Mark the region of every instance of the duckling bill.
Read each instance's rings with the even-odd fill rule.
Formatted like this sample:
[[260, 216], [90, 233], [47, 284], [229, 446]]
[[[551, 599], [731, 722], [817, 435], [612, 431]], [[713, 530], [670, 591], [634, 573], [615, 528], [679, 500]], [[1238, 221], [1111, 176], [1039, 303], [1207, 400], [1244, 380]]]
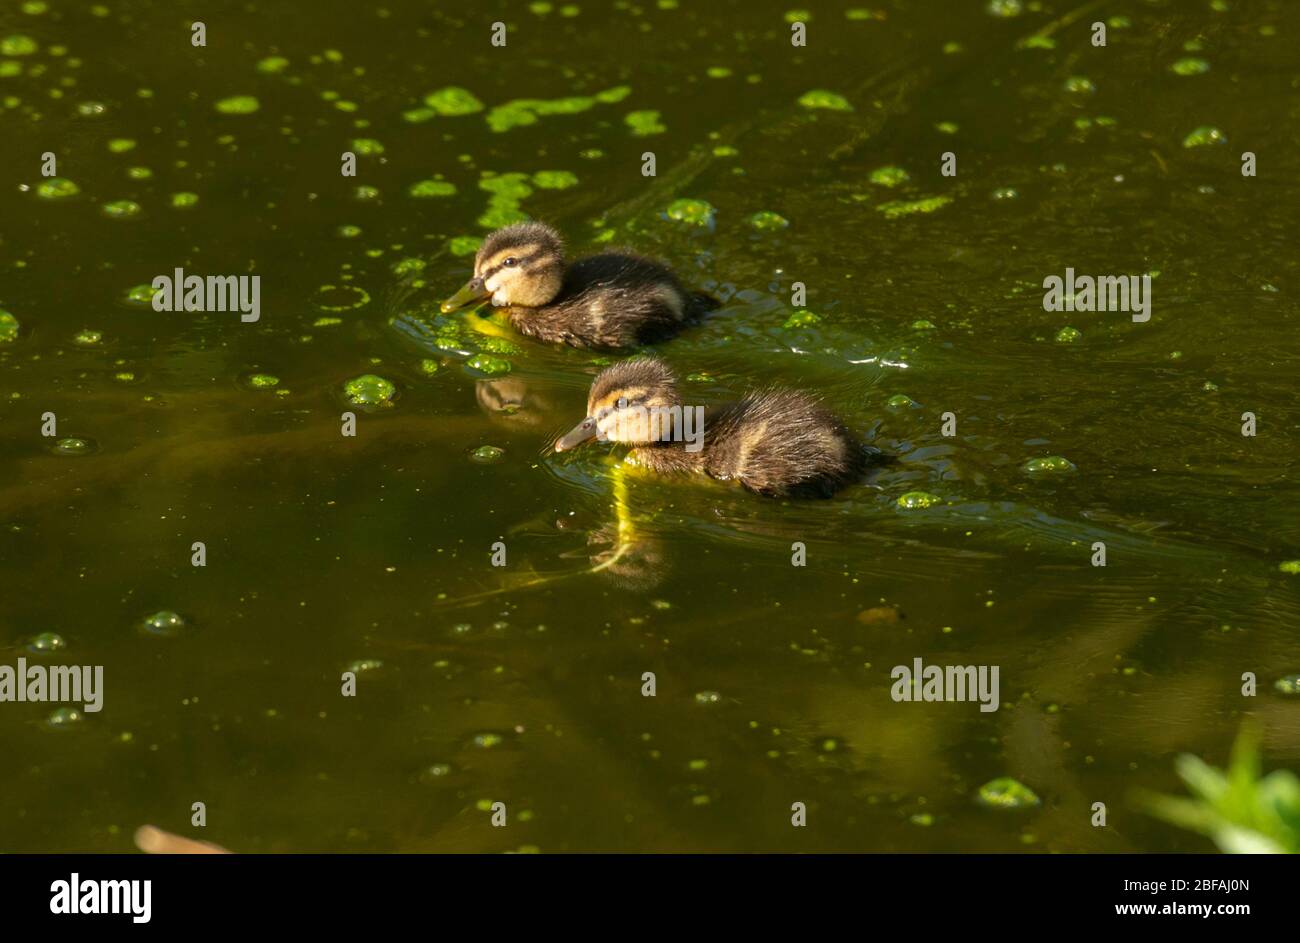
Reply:
[[616, 363], [597, 376], [590, 390], [586, 418], [553, 445], [557, 452], [569, 450], [595, 438], [634, 446], [627, 460], [661, 474], [701, 473], [720, 480], [735, 480], [752, 493], [773, 497], [828, 497], [861, 476], [866, 466], [867, 450], [814, 396], [795, 390], [777, 388], [751, 392], [738, 401], [703, 410], [703, 427], [697, 436], [690, 435], [691, 407], [682, 406], [674, 374], [664, 362], [654, 357]]
[[710, 295], [686, 290], [671, 270], [659, 262], [624, 251], [597, 254], [567, 264], [562, 239], [555, 229], [539, 222], [510, 225], [489, 235], [476, 255], [473, 277], [440, 307], [444, 314], [491, 299], [492, 305], [505, 308], [511, 325], [521, 333], [543, 341], [583, 348], [628, 348], [667, 339], [719, 305]]

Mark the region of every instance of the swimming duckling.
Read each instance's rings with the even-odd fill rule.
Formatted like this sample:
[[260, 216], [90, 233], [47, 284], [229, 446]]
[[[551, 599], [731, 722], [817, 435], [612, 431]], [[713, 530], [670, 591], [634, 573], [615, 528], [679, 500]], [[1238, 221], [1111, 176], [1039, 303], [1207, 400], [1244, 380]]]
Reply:
[[623, 361], [606, 369], [595, 378], [590, 391], [586, 418], [554, 444], [559, 453], [594, 438], [634, 445], [628, 461], [661, 473], [701, 472], [719, 480], [737, 479], [748, 491], [767, 496], [827, 497], [862, 474], [867, 453], [837, 418], [822, 407], [816, 398], [796, 390], [770, 389], [750, 393], [737, 402], [716, 406], [705, 412], [681, 404], [673, 372], [660, 359], [646, 358]]
[[665, 339], [719, 305], [707, 294], [687, 291], [667, 267], [656, 261], [619, 251], [585, 257], [566, 266], [562, 238], [552, 227], [536, 222], [513, 224], [489, 234], [476, 255], [473, 278], [440, 307], [444, 314], [489, 298], [495, 306], [508, 308], [507, 318], [518, 332], [549, 342], [560, 342], [581, 348], [627, 348]]

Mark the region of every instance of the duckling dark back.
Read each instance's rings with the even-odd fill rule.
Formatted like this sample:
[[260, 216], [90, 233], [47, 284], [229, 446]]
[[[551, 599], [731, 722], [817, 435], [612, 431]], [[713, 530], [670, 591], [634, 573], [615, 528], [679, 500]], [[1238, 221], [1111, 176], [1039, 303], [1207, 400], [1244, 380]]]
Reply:
[[766, 496], [827, 497], [863, 474], [866, 457], [862, 447], [835, 416], [825, 409], [815, 397], [795, 390], [773, 389], [745, 396], [741, 401], [719, 407], [707, 416], [705, 426], [704, 469], [714, 478], [739, 480], [747, 489]]

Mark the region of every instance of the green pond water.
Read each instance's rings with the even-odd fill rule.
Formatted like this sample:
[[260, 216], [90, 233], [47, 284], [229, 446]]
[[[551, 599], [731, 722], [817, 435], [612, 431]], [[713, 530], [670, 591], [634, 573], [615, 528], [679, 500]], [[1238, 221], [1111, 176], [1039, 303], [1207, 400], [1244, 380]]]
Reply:
[[[0, 495], [0, 663], [103, 665], [103, 710], [73, 713], [51, 704], [0, 703], [0, 850], [125, 852], [143, 822], [246, 851], [790, 850], [1109, 852], [1211, 849], [1138, 811], [1135, 791], [1180, 792], [1173, 759], [1188, 751], [1220, 764], [1244, 718], [1262, 723], [1266, 767], [1300, 767], [1300, 700], [1274, 687], [1300, 670], [1298, 490], [1300, 5], [1282, 0], [818, 2], [422, 3], [5, 0], [0, 22]], [[625, 478], [632, 545], [611, 563], [619, 522], [610, 446], [550, 454], [553, 437], [582, 418], [589, 381], [609, 357], [480, 333], [478, 315], [438, 316], [437, 305], [467, 278], [479, 237], [525, 215], [558, 225], [577, 254], [623, 244], [670, 262], [686, 283], [726, 302], [707, 322], [658, 347], [695, 402], [717, 402], [769, 381], [821, 392], [858, 435], [899, 458], [828, 502], [766, 501], [721, 484]], [[260, 316], [152, 310], [148, 284], [179, 267], [188, 274], [261, 276]], [[1001, 707], [893, 701], [891, 668], [924, 664], [999, 666]], [[1044, 312], [1044, 277], [1153, 274], [1150, 321], [1121, 312]], [[791, 46], [789, 19], [807, 22], [807, 47]], [[191, 46], [191, 21], [205, 21], [207, 47]], [[189, 826], [194, 802], [206, 803], [208, 828]], [[491, 827], [492, 802], [506, 803], [508, 827]], [[357, 697], [340, 695], [344, 671], [357, 671]], [[490, 45], [493, 21], [507, 23], [507, 46]], [[1091, 44], [1094, 21], [1109, 24], [1105, 48]], [[342, 152], [356, 153], [356, 177], [340, 174]]]

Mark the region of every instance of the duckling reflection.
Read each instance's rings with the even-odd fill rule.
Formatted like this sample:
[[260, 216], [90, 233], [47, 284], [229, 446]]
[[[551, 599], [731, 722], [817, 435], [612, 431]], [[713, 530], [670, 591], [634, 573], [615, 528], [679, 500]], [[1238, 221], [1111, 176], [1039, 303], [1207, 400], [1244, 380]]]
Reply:
[[550, 422], [556, 411], [557, 407], [552, 398], [535, 384], [531, 384], [522, 377], [512, 377], [478, 380], [475, 386], [476, 399], [481, 409], [495, 422], [518, 428], [534, 428]]
[[718, 301], [705, 293], [688, 291], [668, 267], [659, 262], [624, 251], [602, 253], [566, 263], [562, 238], [555, 229], [537, 221], [508, 226], [489, 235], [476, 255], [473, 278], [441, 306], [443, 314], [490, 299], [495, 306], [506, 308], [508, 321], [519, 332], [543, 341], [583, 348], [626, 348], [667, 339], [718, 306]]
[[554, 444], [556, 452], [566, 451], [594, 438], [635, 446], [625, 460], [659, 474], [702, 473], [718, 480], [736, 480], [747, 490], [767, 497], [828, 497], [863, 475], [869, 453], [815, 397], [800, 391], [775, 388], [749, 393], [737, 401], [709, 409], [696, 448], [683, 433], [689, 431], [673, 371], [658, 358], [641, 358], [615, 364], [596, 376], [589, 394], [586, 418]]

